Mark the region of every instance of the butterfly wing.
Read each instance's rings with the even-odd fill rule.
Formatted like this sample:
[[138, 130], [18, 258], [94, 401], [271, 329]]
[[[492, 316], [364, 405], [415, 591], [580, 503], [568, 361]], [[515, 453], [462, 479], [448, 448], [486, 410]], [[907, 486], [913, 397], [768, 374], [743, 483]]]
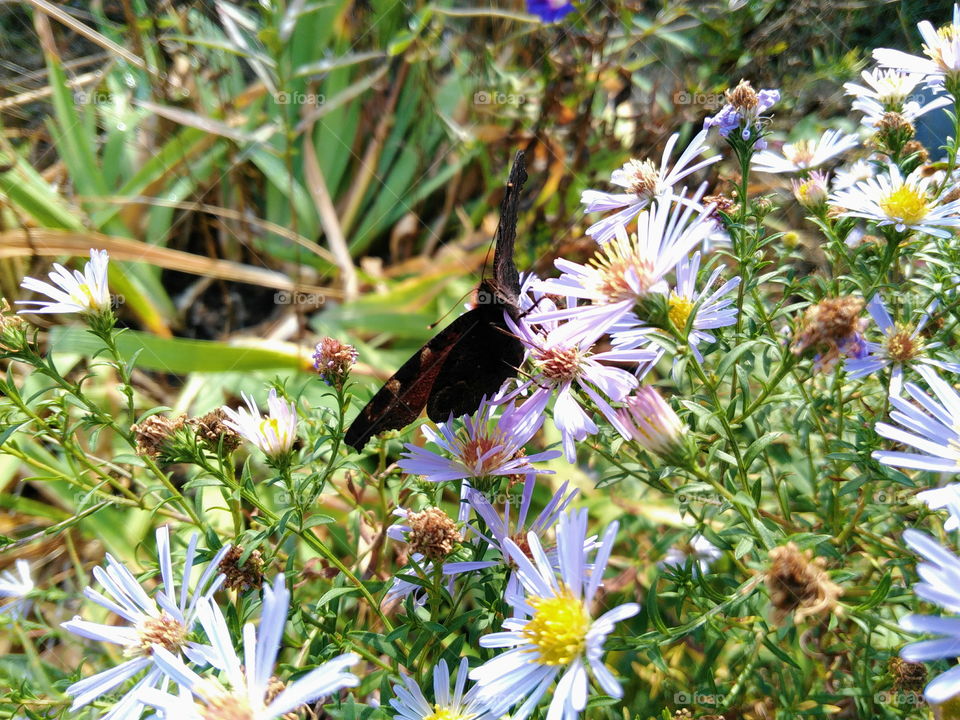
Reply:
[[493, 281], [502, 294], [517, 306], [520, 290], [519, 273], [514, 260], [514, 249], [518, 219], [520, 194], [527, 177], [523, 151], [517, 151], [500, 207], [500, 221], [497, 229], [493, 268]]
[[458, 340], [456, 350], [441, 367], [434, 381], [434, 387], [427, 401], [427, 415], [434, 422], [444, 422], [452, 415], [456, 417], [475, 412], [484, 396], [493, 396], [508, 378], [514, 377], [523, 358], [524, 348], [519, 339], [509, 333], [504, 318], [504, 309], [500, 304], [479, 305], [472, 312], [479, 320]]
[[406, 361], [365, 406], [346, 432], [345, 439], [346, 443], [358, 450], [362, 449], [373, 435], [390, 430], [403, 428], [416, 420], [427, 403], [438, 378], [448, 362], [457, 362], [452, 356], [465, 341], [468, 346], [473, 346], [470, 336], [487, 323], [483, 311], [486, 305], [471, 310], [457, 318]]

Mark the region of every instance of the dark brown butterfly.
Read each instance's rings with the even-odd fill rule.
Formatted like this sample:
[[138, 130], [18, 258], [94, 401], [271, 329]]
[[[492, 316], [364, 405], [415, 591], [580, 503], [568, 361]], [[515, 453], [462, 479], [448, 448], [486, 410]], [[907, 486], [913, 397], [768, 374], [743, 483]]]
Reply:
[[519, 274], [513, 259], [520, 191], [527, 178], [523, 152], [517, 152], [500, 209], [500, 222], [497, 229], [492, 278], [483, 279], [478, 287], [476, 306], [455, 320], [402, 365], [366, 405], [346, 432], [345, 442], [360, 451], [372, 436], [388, 430], [403, 428], [415, 420], [426, 406], [428, 417], [436, 423], [476, 411], [484, 396], [494, 395], [505, 380], [515, 375], [524, 353], [523, 344], [507, 330], [504, 311], [517, 321], [520, 315], [519, 301], [520, 285]]

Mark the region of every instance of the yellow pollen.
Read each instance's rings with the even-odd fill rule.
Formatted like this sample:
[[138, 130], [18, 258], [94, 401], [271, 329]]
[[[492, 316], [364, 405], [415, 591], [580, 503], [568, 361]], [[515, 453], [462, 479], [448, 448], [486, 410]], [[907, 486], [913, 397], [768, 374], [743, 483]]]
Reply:
[[695, 303], [687, 297], [671, 293], [668, 302], [668, 315], [671, 322], [678, 331], [682, 332], [686, 329], [689, 318], [693, 310]]
[[657, 281], [653, 262], [640, 256], [632, 242], [615, 239], [605, 245], [589, 262], [598, 272], [598, 280], [595, 287], [600, 294], [610, 302], [636, 298], [638, 294], [645, 295]]
[[879, 206], [891, 219], [898, 220], [908, 225], [917, 223], [923, 220], [929, 213], [929, 208], [926, 197], [915, 189], [907, 185], [903, 185], [879, 202]]
[[[956, 67], [951, 67], [945, 60], [943, 56], [942, 47], [931, 48], [925, 44], [921, 48], [934, 62], [938, 64], [943, 71], [952, 73], [956, 71]], [[942, 40], [942, 45], [952, 45], [960, 35], [960, 29], [952, 23], [942, 27], [937, 32], [938, 37]]]
[[456, 712], [448, 708], [444, 708], [438, 705], [434, 705], [434, 712], [424, 717], [423, 720], [470, 720], [470, 716]]
[[910, 329], [898, 324], [894, 332], [890, 334], [886, 340], [885, 345], [886, 354], [894, 361], [898, 363], [905, 363], [917, 356], [921, 351], [923, 346], [922, 341], [917, 338], [912, 337], [912, 333]]
[[814, 146], [808, 140], [801, 140], [794, 144], [783, 146], [784, 157], [796, 165], [804, 166], [812, 162]]
[[523, 636], [535, 647], [539, 654], [537, 662], [544, 665], [555, 666], [567, 665], [583, 653], [586, 647], [586, 635], [590, 627], [590, 617], [583, 603], [564, 588], [559, 595], [551, 597], [533, 597], [527, 601], [534, 610], [533, 616], [522, 630]]
[[196, 707], [202, 720], [254, 720], [254, 713], [247, 702], [233, 695], [223, 695], [208, 700], [206, 705]]

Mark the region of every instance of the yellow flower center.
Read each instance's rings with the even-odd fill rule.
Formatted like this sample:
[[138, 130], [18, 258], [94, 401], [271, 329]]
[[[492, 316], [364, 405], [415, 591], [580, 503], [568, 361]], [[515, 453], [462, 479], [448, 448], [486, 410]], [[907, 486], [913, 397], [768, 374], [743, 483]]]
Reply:
[[423, 720], [469, 720], [474, 714], [465, 715], [448, 708], [444, 708], [439, 705], [434, 705], [434, 712], [424, 717]]
[[96, 310], [99, 304], [95, 298], [92, 290], [88, 284], [84, 283], [77, 285], [70, 297], [78, 304], [90, 310]]
[[898, 324], [894, 332], [889, 335], [885, 343], [885, 349], [888, 356], [894, 361], [898, 363], [905, 363], [917, 356], [921, 352], [923, 345], [921, 340], [913, 337], [910, 329], [904, 326]]
[[196, 707], [202, 720], [253, 720], [255, 716], [253, 711], [245, 700], [233, 695], [223, 695], [207, 701], [207, 705]]
[[556, 666], [567, 665], [583, 653], [586, 647], [586, 635], [590, 627], [590, 616], [582, 601], [564, 588], [558, 596], [529, 598], [528, 602], [534, 610], [533, 616], [522, 630], [522, 634], [539, 652], [538, 662], [543, 665]]
[[929, 207], [926, 196], [910, 185], [903, 185], [878, 203], [880, 207], [891, 219], [902, 221], [906, 225], [915, 224], [923, 220], [928, 215]]
[[801, 140], [796, 143], [784, 145], [783, 150], [785, 158], [797, 166], [804, 167], [810, 163], [813, 159], [814, 151], [814, 145], [807, 140]]
[[672, 292], [668, 300], [668, 315], [671, 322], [678, 331], [682, 332], [686, 329], [689, 318], [693, 310], [695, 303], [690, 299]]
[[635, 298], [639, 295], [645, 295], [658, 280], [653, 263], [649, 259], [641, 257], [633, 243], [628, 239], [617, 238], [604, 245], [589, 262], [598, 272], [598, 278], [595, 289], [609, 302]]
[[941, 70], [948, 73], [956, 73], [956, 67], [952, 67], [943, 56], [942, 45], [952, 45], [960, 35], [960, 28], [951, 23], [938, 29], [937, 34], [940, 40], [942, 41], [940, 46], [932, 48], [924, 44], [922, 47], [924, 52], [935, 62], [940, 66]]

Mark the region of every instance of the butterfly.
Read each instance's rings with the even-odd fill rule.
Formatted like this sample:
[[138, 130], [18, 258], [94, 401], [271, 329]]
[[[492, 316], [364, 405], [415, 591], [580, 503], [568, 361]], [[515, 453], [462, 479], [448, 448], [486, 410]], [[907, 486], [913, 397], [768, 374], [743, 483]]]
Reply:
[[500, 208], [500, 221], [497, 228], [492, 277], [483, 279], [478, 287], [476, 305], [451, 323], [406, 361], [372, 398], [349, 427], [345, 436], [345, 443], [360, 451], [373, 435], [407, 426], [417, 418], [425, 407], [429, 418], [436, 423], [475, 412], [484, 397], [494, 395], [507, 379], [515, 376], [525, 353], [520, 340], [509, 332], [504, 316], [505, 311], [515, 322], [520, 318], [520, 276], [513, 259], [520, 191], [527, 178], [523, 151], [518, 151], [512, 166]]

